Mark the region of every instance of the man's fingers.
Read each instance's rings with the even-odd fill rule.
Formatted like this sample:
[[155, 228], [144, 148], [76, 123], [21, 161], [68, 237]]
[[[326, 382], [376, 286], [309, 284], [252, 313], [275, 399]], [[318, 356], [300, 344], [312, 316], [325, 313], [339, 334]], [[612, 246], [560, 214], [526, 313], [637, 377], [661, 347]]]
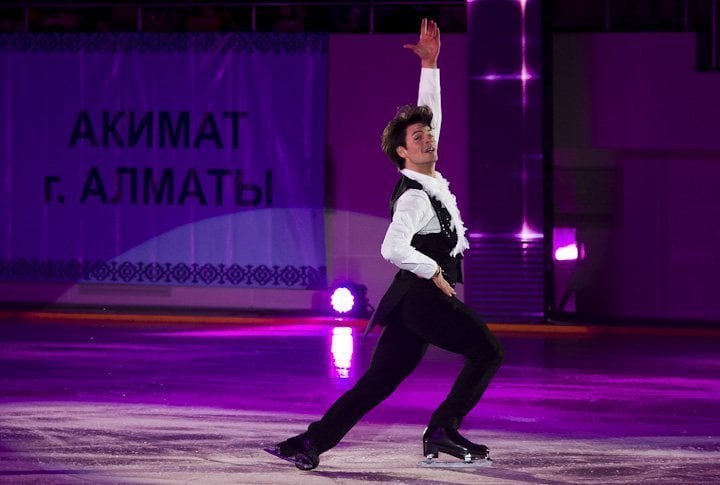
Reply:
[[444, 283], [441, 289], [447, 296], [451, 297], [455, 295], [455, 290], [452, 286], [448, 285], [450, 284]]
[[417, 55], [422, 57], [421, 54], [421, 50], [418, 46], [409, 44], [407, 44], [402, 47], [412, 50]]
[[423, 35], [427, 33], [428, 27], [428, 23], [427, 18], [423, 18], [421, 24], [421, 35]]

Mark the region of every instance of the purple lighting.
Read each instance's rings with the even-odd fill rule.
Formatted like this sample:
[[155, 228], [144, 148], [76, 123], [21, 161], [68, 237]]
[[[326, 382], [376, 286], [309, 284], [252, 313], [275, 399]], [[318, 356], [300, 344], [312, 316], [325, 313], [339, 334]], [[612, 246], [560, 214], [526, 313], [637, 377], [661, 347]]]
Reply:
[[527, 105], [527, 82], [531, 77], [527, 69], [527, 51], [526, 47], [527, 43], [526, 26], [526, 0], [520, 0], [521, 14], [522, 18], [521, 27], [521, 38], [522, 60], [521, 83], [522, 81], [522, 102], [523, 110], [524, 112]]
[[521, 31], [520, 35], [521, 57], [521, 68], [519, 73], [511, 74], [488, 73], [477, 76], [472, 76], [472, 79], [478, 79], [486, 81], [521, 81], [522, 85], [522, 102], [525, 107], [527, 103], [527, 97], [526, 88], [527, 82], [539, 79], [539, 76], [533, 74], [527, 67], [527, 45], [526, 22], [526, 10], [527, 0], [518, 0], [521, 12]]
[[346, 313], [350, 311], [353, 307], [355, 303], [355, 299], [352, 293], [348, 288], [344, 287], [339, 287], [332, 292], [331, 299], [331, 305], [334, 310], [339, 313]]
[[534, 230], [528, 225], [527, 221], [524, 221], [521, 231], [517, 236], [523, 241], [528, 241], [536, 239], [540, 239], [544, 237], [542, 233], [539, 233]]
[[470, 134], [505, 133], [513, 136], [470, 137], [470, 148], [484, 164], [470, 164], [470, 178], [477, 183], [478, 194], [470, 197], [472, 226], [482, 231], [470, 234], [475, 243], [472, 268], [503, 267], [503, 272], [469, 271], [467, 288], [495, 288], [494, 297], [483, 291], [466, 291], [467, 303], [486, 317], [518, 321], [530, 321], [544, 315], [545, 256], [551, 257], [545, 220], [546, 182], [543, 129], [545, 106], [543, 99], [543, 73], [542, 13], [541, 2], [526, 0], [468, 1], [468, 36], [471, 52], [480, 52], [469, 61], [470, 110], [483, 110], [485, 117], [471, 117], [469, 129]]
[[535, 76], [534, 76], [530, 73], [525, 65], [523, 65], [522, 71], [520, 76], [520, 80], [524, 83], [528, 82], [527, 81], [535, 79]]
[[554, 253], [555, 260], [560, 261], [578, 260], [578, 250], [577, 245], [573, 244], [557, 248]]
[[576, 261], [585, 257], [585, 245], [577, 243], [576, 228], [558, 227], [553, 228], [553, 253], [555, 261]]
[[473, 79], [477, 79], [487, 81], [522, 81], [524, 84], [528, 81], [538, 79], [538, 77], [529, 72], [524, 66], [519, 74], [497, 74], [493, 73], [477, 76], [473, 76]]

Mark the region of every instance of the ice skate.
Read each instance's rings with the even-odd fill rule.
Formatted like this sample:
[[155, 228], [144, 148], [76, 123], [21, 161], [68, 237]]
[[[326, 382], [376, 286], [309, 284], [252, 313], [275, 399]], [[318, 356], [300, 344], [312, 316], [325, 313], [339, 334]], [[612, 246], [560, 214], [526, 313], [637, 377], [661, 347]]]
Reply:
[[311, 470], [315, 468], [319, 465], [319, 454], [316, 448], [309, 438], [306, 433], [299, 435], [282, 442], [271, 448], [264, 448], [264, 450], [270, 454], [294, 464], [298, 469], [305, 470]]
[[[430, 467], [476, 467], [489, 466], [493, 463], [489, 456], [489, 449], [484, 445], [474, 443], [461, 436], [457, 430], [447, 427], [427, 427], [423, 435], [423, 453], [426, 459], [421, 461], [419, 465]], [[437, 461], [440, 452], [451, 455], [464, 461], [459, 462], [453, 461]]]

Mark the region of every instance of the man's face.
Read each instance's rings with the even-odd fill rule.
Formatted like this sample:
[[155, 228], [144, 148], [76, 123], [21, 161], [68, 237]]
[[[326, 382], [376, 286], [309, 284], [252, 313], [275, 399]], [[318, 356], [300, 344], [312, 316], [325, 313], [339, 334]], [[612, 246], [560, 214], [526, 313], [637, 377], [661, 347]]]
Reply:
[[436, 141], [429, 126], [422, 123], [416, 123], [406, 128], [405, 147], [398, 147], [398, 154], [405, 159], [405, 168], [417, 171], [423, 172], [431, 168], [437, 160]]

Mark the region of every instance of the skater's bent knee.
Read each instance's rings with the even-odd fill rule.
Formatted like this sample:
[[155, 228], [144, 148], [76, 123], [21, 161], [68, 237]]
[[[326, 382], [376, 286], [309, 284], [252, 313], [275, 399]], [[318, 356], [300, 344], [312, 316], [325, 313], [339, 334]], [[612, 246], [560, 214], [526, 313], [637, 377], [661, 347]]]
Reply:
[[494, 350], [492, 358], [493, 362], [502, 363], [505, 357], [505, 353], [504, 348], [499, 345], [498, 344]]
[[490, 349], [484, 348], [480, 348], [473, 352], [468, 357], [472, 360], [489, 364], [501, 364], [504, 359], [505, 355], [504, 349], [499, 345], [495, 345]]

